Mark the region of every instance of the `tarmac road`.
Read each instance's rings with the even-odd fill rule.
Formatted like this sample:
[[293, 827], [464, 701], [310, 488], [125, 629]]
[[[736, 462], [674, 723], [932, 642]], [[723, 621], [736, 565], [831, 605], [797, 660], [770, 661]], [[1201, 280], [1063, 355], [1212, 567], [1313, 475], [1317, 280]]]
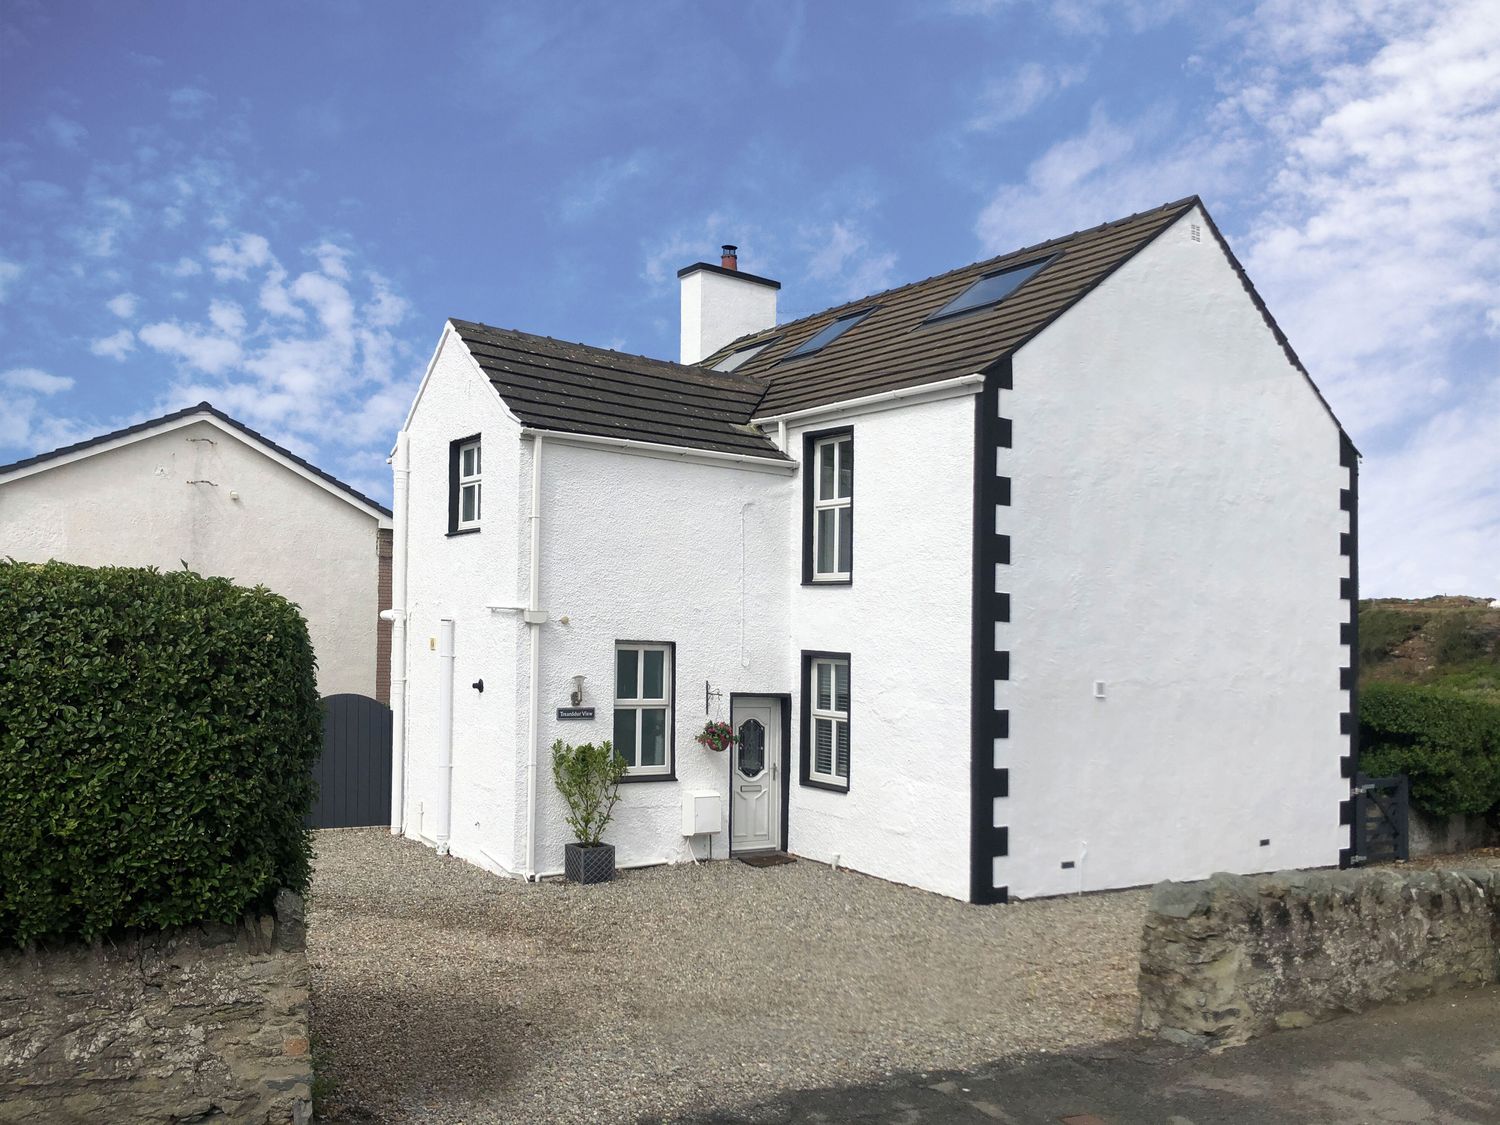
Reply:
[[957, 1074], [896, 1075], [878, 1085], [793, 1093], [755, 1108], [689, 1119], [699, 1125], [782, 1125], [786, 1123], [859, 1123], [863, 1125], [1033, 1125], [1261, 1125], [1265, 1123], [1431, 1123], [1435, 1125], [1500, 1124], [1500, 987], [1447, 994], [1274, 1035], [1216, 1055], [1142, 1039], [1121, 1041], [1059, 1054], [1024, 1057]]

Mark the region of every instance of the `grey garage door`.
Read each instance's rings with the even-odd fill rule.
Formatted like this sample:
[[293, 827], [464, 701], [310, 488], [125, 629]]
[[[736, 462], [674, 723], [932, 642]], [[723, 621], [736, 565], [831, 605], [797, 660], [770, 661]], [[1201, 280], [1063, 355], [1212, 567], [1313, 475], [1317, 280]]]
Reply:
[[324, 698], [324, 731], [323, 752], [313, 771], [318, 791], [306, 822], [311, 828], [334, 828], [388, 825], [390, 821], [392, 714], [388, 707], [371, 698], [356, 694], [341, 694]]

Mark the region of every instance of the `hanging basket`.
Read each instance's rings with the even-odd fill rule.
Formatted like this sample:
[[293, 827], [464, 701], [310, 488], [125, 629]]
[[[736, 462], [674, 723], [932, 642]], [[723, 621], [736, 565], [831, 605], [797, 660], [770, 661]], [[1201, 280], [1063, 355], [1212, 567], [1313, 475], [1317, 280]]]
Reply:
[[722, 722], [708, 722], [694, 740], [707, 749], [720, 752], [728, 750], [735, 743], [735, 737], [729, 724]]

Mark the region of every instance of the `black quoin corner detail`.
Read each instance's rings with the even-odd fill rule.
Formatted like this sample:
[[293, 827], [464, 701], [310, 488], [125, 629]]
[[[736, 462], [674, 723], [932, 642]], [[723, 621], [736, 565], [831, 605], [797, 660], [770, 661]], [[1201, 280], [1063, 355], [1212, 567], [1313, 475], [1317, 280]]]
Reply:
[[460, 469], [460, 449], [465, 444], [480, 439], [481, 434], [472, 434], [450, 442], [449, 453], [448, 504], [448, 518], [447, 535], [467, 534], [479, 531], [478, 527], [459, 530], [458, 526], [460, 497], [459, 483]]
[[[1348, 710], [1340, 713], [1340, 732], [1347, 737], [1347, 753], [1340, 758], [1340, 775], [1354, 784], [1359, 771], [1358, 673], [1359, 669], [1359, 557], [1358, 552], [1359, 480], [1359, 455], [1348, 436], [1340, 430], [1340, 465], [1349, 471], [1348, 487], [1340, 490], [1340, 509], [1348, 513], [1349, 529], [1339, 537], [1340, 556], [1348, 558], [1349, 576], [1340, 581], [1340, 596], [1347, 604], [1348, 619], [1340, 627], [1340, 642], [1349, 646], [1348, 665], [1340, 669], [1340, 688], [1348, 691]], [[1349, 847], [1340, 850], [1339, 867], [1346, 868], [1357, 862], [1354, 849], [1354, 801], [1353, 797], [1340, 805], [1340, 824], [1350, 827]]]
[[815, 451], [817, 442], [828, 438], [848, 435], [852, 441], [853, 426], [842, 426], [804, 434], [801, 470], [803, 479], [802, 498], [802, 585], [835, 586], [852, 584], [852, 561], [855, 514], [853, 493], [857, 485], [851, 481], [849, 519], [850, 547], [850, 578], [816, 580], [814, 572], [813, 541], [813, 525], [815, 517], [816, 470]]
[[1011, 564], [1011, 537], [998, 533], [997, 509], [1011, 504], [1011, 479], [997, 473], [997, 450], [1011, 447], [1011, 420], [999, 417], [999, 390], [1012, 388], [1011, 361], [1007, 358], [988, 372], [982, 392], [975, 396], [973, 599], [972, 613], [970, 901], [977, 904], [1007, 903], [1008, 887], [994, 887], [993, 860], [1010, 852], [1008, 826], [995, 826], [994, 800], [1010, 796], [1009, 770], [994, 766], [994, 741], [1009, 738], [1009, 710], [997, 707], [995, 681], [1010, 679], [1010, 651], [996, 648], [995, 625], [1010, 620], [1010, 596], [996, 589], [997, 569]]

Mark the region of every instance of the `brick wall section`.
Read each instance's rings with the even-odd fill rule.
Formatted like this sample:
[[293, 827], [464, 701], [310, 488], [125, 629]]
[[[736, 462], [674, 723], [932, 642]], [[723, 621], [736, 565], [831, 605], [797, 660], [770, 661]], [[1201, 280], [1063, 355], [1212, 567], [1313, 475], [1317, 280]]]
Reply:
[[1485, 986], [1500, 981], [1500, 869], [1447, 872], [1359, 869], [1343, 871], [1293, 872], [1251, 877], [1220, 874], [1200, 883], [1160, 883], [1154, 888], [1145, 925], [1140, 981], [1142, 1031], [1175, 1041], [1208, 1046], [1235, 1044], [1277, 1029], [1300, 1027], [1383, 1003], [1399, 1002], [1452, 988]]
[[133, 934], [87, 945], [0, 952], [0, 1119], [10, 1125], [123, 1125], [202, 1120], [305, 1125], [311, 1119], [311, 1062], [308, 1037], [309, 977], [301, 899], [283, 891], [272, 914], [248, 916], [235, 925], [212, 924]]
[[[393, 535], [391, 529], [377, 529], [378, 582], [378, 611], [384, 611], [392, 607], [392, 583]], [[377, 628], [376, 676], [376, 699], [385, 705], [390, 705], [391, 622], [379, 620]]]

